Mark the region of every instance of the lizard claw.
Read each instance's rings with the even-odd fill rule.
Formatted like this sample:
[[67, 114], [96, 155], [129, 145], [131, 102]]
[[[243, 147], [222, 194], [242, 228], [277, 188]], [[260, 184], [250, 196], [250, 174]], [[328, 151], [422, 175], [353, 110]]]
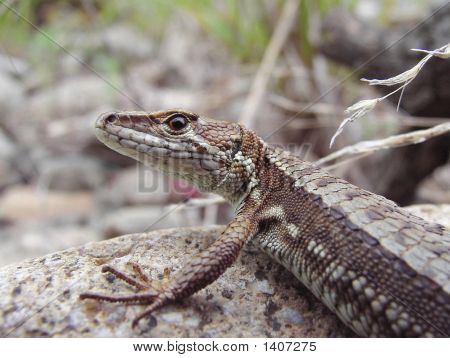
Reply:
[[[134, 278], [108, 265], [102, 266], [102, 272], [105, 273], [107, 272], [135, 287], [139, 290], [144, 292], [130, 295], [120, 296], [114, 296], [88, 292], [80, 294], [79, 298], [82, 300], [89, 299], [100, 301], [115, 302], [120, 302], [128, 304], [141, 304], [150, 305], [147, 309], [133, 320], [132, 327], [135, 328], [139, 321], [143, 318], [149, 315], [154, 311], [163, 306], [176, 300], [167, 284], [159, 287], [147, 276], [139, 265], [135, 263], [131, 263], [133, 270], [143, 282], [140, 282]], [[167, 279], [165, 273], [165, 279]]]
[[156, 310], [172, 302], [176, 301], [177, 298], [170, 287], [168, 286], [164, 289], [159, 291], [157, 295], [147, 309], [136, 317], [132, 322], [132, 328], [135, 328], [140, 320], [152, 314]]
[[152, 304], [159, 295], [160, 293], [156, 291], [150, 291], [143, 294], [136, 294], [121, 296], [113, 296], [95, 293], [88, 292], [80, 294], [79, 298], [82, 300], [89, 299], [100, 301], [115, 302], [120, 302], [128, 304]]

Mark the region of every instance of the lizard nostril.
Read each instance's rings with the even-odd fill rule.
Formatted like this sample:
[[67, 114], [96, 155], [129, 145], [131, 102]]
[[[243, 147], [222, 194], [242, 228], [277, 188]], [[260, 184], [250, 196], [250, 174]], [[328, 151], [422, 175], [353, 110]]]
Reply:
[[117, 118], [117, 116], [115, 112], [111, 112], [113, 113], [105, 113], [103, 119], [105, 123], [114, 123]]
[[113, 112], [108, 112], [100, 115], [96, 122], [96, 127], [101, 128], [105, 128], [103, 127], [107, 124], [113, 124], [118, 118], [117, 113]]

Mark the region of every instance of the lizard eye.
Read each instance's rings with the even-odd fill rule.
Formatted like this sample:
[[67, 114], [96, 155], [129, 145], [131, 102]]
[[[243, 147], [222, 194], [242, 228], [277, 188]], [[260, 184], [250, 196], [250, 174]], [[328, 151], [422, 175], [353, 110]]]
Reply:
[[181, 116], [176, 116], [171, 118], [166, 122], [171, 130], [175, 131], [179, 131], [183, 129], [188, 125], [188, 121], [185, 117]]

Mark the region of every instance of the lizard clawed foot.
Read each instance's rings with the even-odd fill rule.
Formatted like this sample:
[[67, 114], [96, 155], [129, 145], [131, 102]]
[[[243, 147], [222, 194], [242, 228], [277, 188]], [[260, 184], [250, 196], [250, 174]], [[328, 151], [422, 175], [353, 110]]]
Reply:
[[119, 302], [127, 304], [136, 304], [149, 305], [149, 307], [141, 314], [133, 320], [132, 327], [135, 328], [139, 321], [150, 314], [157, 309], [169, 303], [173, 302], [176, 299], [167, 285], [157, 285], [147, 276], [139, 265], [135, 263], [131, 263], [133, 270], [142, 282], [140, 282], [134, 278], [108, 265], [103, 266], [102, 272], [108, 272], [120, 279], [126, 282], [132, 286], [143, 292], [124, 296], [114, 296], [87, 292], [80, 294], [80, 299], [91, 299], [99, 301], [115, 302]]
[[137, 264], [131, 264], [140, 281], [109, 266], [104, 266], [102, 271], [110, 273], [141, 291], [133, 295], [117, 297], [92, 293], [85, 293], [79, 296], [83, 299], [102, 300], [112, 302], [123, 302], [127, 304], [148, 304], [147, 309], [135, 318], [131, 324], [134, 329], [140, 320], [165, 305], [188, 297], [215, 281], [236, 259], [243, 245], [253, 234], [257, 226], [251, 216], [240, 214], [229, 224], [219, 239], [206, 249], [195, 256], [190, 260], [189, 264], [179, 270], [169, 280], [170, 270], [164, 270], [162, 283], [158, 285], [147, 276]]

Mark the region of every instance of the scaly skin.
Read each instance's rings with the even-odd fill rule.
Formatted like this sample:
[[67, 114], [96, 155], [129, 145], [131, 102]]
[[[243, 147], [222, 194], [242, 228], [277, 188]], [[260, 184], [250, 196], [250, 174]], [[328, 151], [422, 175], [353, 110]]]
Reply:
[[404, 336], [409, 337], [450, 336], [450, 232], [441, 225], [430, 223], [405, 211], [389, 200], [361, 189], [281, 150], [270, 146], [251, 131], [238, 124], [210, 120], [186, 111], [173, 110], [150, 113], [138, 112], [106, 113], [96, 121], [97, 138], [113, 149], [169, 174], [188, 180], [203, 190], [220, 194], [236, 207], [236, 215], [216, 242], [193, 259], [162, 287], [156, 287], [139, 268], [135, 268], [143, 284], [108, 266], [104, 268], [143, 292], [134, 295], [118, 297], [89, 293], [81, 295], [82, 299], [92, 299], [149, 305], [147, 309], [133, 321], [133, 325], [162, 306], [189, 296], [217, 279], [235, 260], [244, 244], [251, 239], [264, 251], [289, 270], [350, 327], [361, 336]]

